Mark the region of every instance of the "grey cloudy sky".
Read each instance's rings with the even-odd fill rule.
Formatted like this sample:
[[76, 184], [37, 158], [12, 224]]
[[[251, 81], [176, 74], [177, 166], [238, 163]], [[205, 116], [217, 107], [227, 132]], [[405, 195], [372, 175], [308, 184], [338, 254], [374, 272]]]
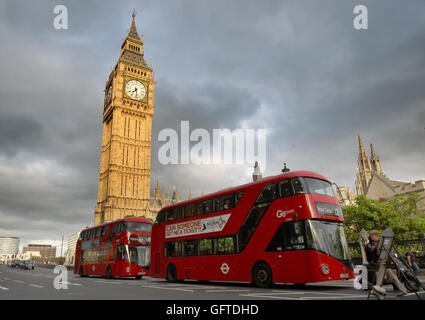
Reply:
[[[119, 56], [120, 46], [130, 27], [132, 7], [137, 9], [136, 23], [139, 33], [144, 35], [145, 60], [152, 59], [157, 79], [152, 141], [152, 186], [156, 178], [171, 191], [172, 186], [178, 186], [181, 197], [186, 198], [190, 187], [194, 196], [251, 180], [252, 165], [172, 165], [164, 166], [158, 163], [158, 132], [164, 128], [180, 129], [180, 120], [189, 120], [191, 129], [240, 128], [267, 129], [267, 175], [279, 173], [284, 160], [292, 170], [306, 169], [319, 172], [340, 185], [353, 186], [356, 171], [357, 131], [361, 132], [365, 145], [373, 142], [385, 173], [392, 179], [407, 181], [425, 179], [425, 4], [424, 0], [399, 1], [252, 1], [163, 0], [157, 1], [0, 1], [0, 235], [19, 236], [22, 242], [60, 240], [92, 223], [96, 202], [102, 128], [103, 92], [105, 81]], [[366, 4], [369, 14], [369, 30], [356, 32], [353, 27], [353, 7], [358, 4]], [[53, 7], [58, 4], [67, 5], [69, 17], [69, 30], [53, 29]]]

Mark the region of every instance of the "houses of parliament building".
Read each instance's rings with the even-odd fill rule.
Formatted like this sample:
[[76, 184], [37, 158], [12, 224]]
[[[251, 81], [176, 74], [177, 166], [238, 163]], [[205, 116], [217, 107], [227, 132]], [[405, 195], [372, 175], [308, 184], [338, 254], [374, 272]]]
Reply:
[[[394, 180], [387, 177], [383, 172], [380, 159], [377, 155], [372, 144], [370, 144], [370, 157], [367, 153], [363, 144], [360, 134], [358, 134], [358, 144], [359, 150], [357, 162], [358, 166], [358, 171], [356, 177], [356, 192], [352, 192], [346, 187], [340, 187], [338, 194], [340, 201], [343, 205], [347, 205], [354, 204], [357, 195], [364, 195], [368, 198], [378, 200], [388, 200], [393, 198], [398, 195], [406, 195], [410, 193], [416, 193], [425, 198], [425, 180], [419, 180], [413, 183]], [[425, 203], [421, 203], [418, 208], [425, 209]]]

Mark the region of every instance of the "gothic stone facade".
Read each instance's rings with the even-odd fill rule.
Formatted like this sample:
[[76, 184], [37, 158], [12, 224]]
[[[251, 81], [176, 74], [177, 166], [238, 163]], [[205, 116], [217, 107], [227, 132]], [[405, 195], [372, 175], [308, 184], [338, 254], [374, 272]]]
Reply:
[[[368, 198], [378, 200], [388, 200], [393, 198], [397, 195], [406, 195], [410, 193], [416, 193], [425, 198], [425, 180], [420, 180], [413, 182], [415, 183], [403, 182], [389, 179], [382, 171], [380, 160], [376, 153], [372, 144], [370, 144], [371, 153], [370, 156], [366, 152], [361, 138], [359, 133], [358, 138], [359, 148], [358, 161], [358, 170], [356, 182], [356, 190], [358, 195], [364, 195]], [[348, 192], [348, 188], [342, 186], [340, 189], [339, 197], [342, 204], [354, 204], [355, 195]], [[421, 203], [417, 204], [419, 209], [425, 211], [425, 202], [421, 200]]]
[[135, 15], [133, 11], [133, 19], [130, 30], [121, 47], [121, 53], [119, 59], [106, 82], [103, 117], [103, 132], [97, 205], [94, 216], [94, 224], [96, 225], [128, 216], [143, 216], [150, 218], [152, 214], [150, 208], [150, 174], [152, 119], [154, 112], [154, 90], [155, 82], [153, 68], [144, 61], [143, 41], [139, 36], [135, 24]]

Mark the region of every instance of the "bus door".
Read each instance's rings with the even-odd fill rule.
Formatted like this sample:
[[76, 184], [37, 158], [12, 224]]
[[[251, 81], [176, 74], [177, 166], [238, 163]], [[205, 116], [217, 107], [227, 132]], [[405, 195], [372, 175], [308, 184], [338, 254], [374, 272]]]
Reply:
[[294, 221], [284, 222], [280, 225], [269, 244], [266, 250], [269, 254], [275, 263], [275, 270], [273, 270], [274, 278], [275, 282], [305, 283], [309, 276], [309, 258], [305, 251], [307, 247], [306, 245], [305, 232], [305, 220], [300, 221]]
[[124, 262], [128, 261], [128, 247], [125, 245], [118, 245], [116, 248], [116, 256], [114, 260], [114, 265], [113, 269], [115, 273], [120, 275], [125, 272], [126, 267], [126, 263]]

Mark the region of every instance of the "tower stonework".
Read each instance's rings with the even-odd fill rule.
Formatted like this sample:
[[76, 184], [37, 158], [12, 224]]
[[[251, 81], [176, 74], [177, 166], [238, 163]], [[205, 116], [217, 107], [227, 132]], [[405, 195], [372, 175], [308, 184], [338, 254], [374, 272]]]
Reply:
[[143, 216], [150, 218], [151, 213], [149, 209], [150, 193], [151, 136], [152, 132], [152, 119], [154, 111], [154, 88], [155, 82], [153, 68], [144, 61], [144, 54], [143, 41], [138, 34], [135, 23], [135, 14], [133, 10], [133, 18], [130, 30], [121, 47], [121, 54], [106, 83], [103, 116], [103, 134], [101, 154], [97, 205], [94, 216], [94, 224], [96, 225], [128, 216]]

